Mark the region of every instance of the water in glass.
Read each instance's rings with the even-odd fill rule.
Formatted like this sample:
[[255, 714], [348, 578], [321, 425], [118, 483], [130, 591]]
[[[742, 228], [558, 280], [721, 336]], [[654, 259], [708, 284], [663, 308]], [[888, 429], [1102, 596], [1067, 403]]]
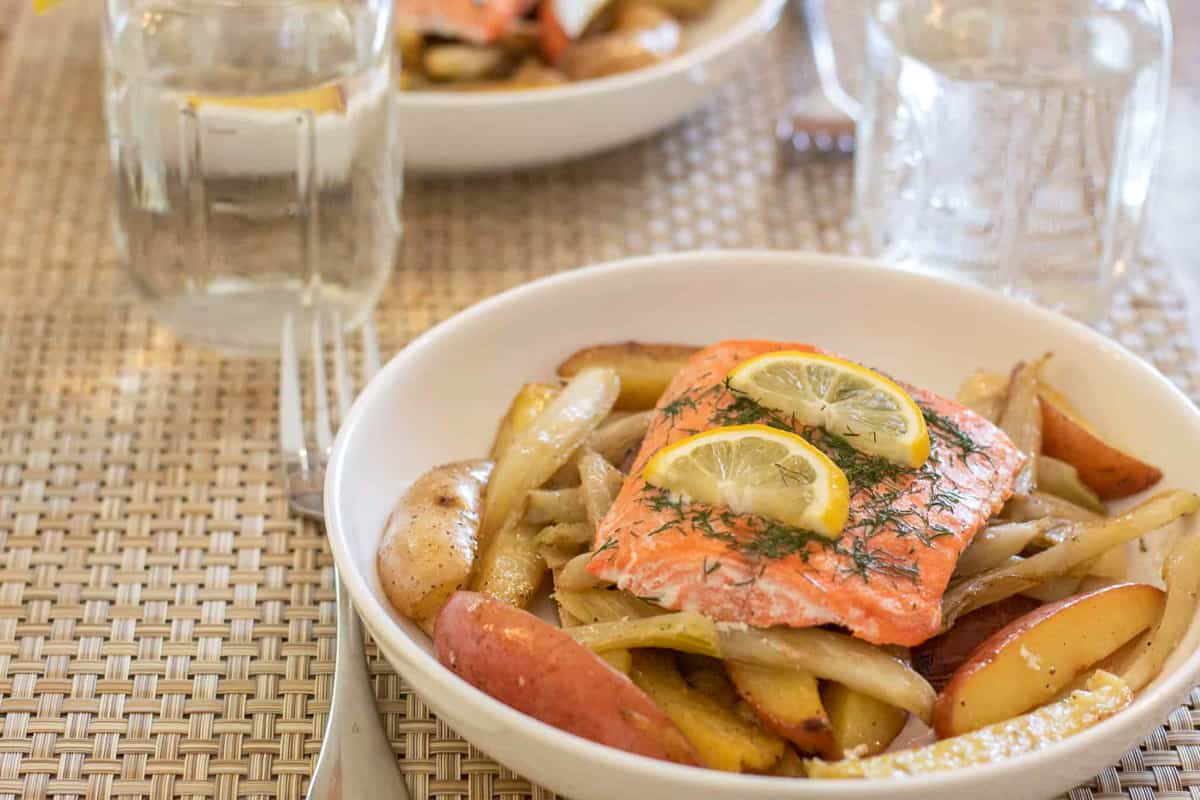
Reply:
[[880, 0], [868, 18], [863, 118], [858, 123], [860, 150], [856, 165], [856, 216], [869, 251], [894, 261], [943, 270], [1022, 294], [1082, 318], [1094, 318], [1104, 310], [1112, 286], [1127, 270], [1160, 145], [1167, 91], [1170, 32], [1166, 7], [1155, 0]]
[[107, 0], [106, 39], [107, 83], [106, 104], [115, 187], [114, 239], [135, 285], [159, 318], [185, 337], [226, 350], [260, 351], [276, 349], [283, 315], [319, 307], [336, 312], [350, 326], [369, 313], [389, 276], [399, 235], [400, 166], [393, 115], [389, 0]]

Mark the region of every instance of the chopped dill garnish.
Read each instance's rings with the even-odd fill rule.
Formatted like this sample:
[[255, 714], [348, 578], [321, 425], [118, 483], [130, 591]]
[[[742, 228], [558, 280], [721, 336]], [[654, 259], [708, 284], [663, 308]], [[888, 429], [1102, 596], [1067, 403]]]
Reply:
[[712, 520], [713, 508], [706, 506], [698, 506], [691, 511], [690, 521], [692, 525], [698, 529], [705, 535], [711, 537], [716, 536], [716, 532], [712, 524]]
[[991, 461], [989, 454], [953, 420], [938, 413], [926, 405], [919, 404], [927, 425], [949, 444], [960, 452], [965, 462], [969, 456], [978, 454]]
[[683, 499], [663, 489], [648, 484], [644, 493], [648, 498], [648, 504], [650, 509], [655, 512], [669, 511], [680, 517], [683, 513]]
[[617, 547], [617, 541], [615, 537], [609, 537], [603, 544], [592, 553], [592, 558], [593, 558], [604, 552]]
[[852, 551], [844, 552], [849, 558], [851, 564], [843, 570], [858, 575], [866, 583], [870, 583], [870, 575], [874, 573], [910, 579], [914, 583], [919, 582], [919, 567], [915, 564], [905, 564], [897, 561], [893, 555], [881, 549], [869, 550], [862, 539], [855, 539]]
[[661, 409], [661, 412], [666, 419], [669, 425], [673, 425], [685, 409], [696, 410], [698, 407], [697, 399], [691, 393], [685, 393], [676, 398]]
[[844, 471], [853, 493], [878, 486], [886, 481], [892, 481], [913, 471], [909, 468], [881, 457], [860, 452], [842, 437], [836, 434], [816, 429], [805, 431], [808, 439], [834, 461]]
[[713, 561], [710, 565], [709, 559], [705, 557], [703, 568], [703, 574], [705, 578], [721, 567], [721, 562], [719, 559]]
[[744, 544], [743, 548], [747, 553], [773, 560], [784, 558], [793, 555], [800, 555], [803, 560], [807, 560], [810, 545], [816, 544], [821, 547], [835, 547], [834, 541], [813, 532], [788, 526], [769, 520], [756, 518], [756, 522], [761, 522], [761, 529], [755, 530], [750, 540]]
[[953, 512], [956, 506], [964, 500], [963, 495], [955, 489], [938, 486], [932, 488], [928, 503], [930, 509], [936, 508], [948, 512]]

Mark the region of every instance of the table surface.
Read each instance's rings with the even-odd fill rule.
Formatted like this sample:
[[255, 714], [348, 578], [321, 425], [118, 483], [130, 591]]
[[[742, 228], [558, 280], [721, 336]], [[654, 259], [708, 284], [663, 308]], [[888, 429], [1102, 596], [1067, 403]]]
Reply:
[[[221, 358], [178, 342], [130, 298], [108, 240], [107, 154], [100, 112], [97, 4], [80, 1], [39, 20], [18, 0], [0, 0], [0, 187], [0, 447], [0, 798], [298, 798], [320, 746], [333, 668], [332, 563], [320, 529], [290, 518], [275, 469], [275, 363]], [[558, 168], [489, 178], [408, 181], [404, 206], [406, 236], [397, 270], [377, 315], [386, 351], [480, 298], [541, 275], [623, 255], [704, 247], [755, 247], [848, 250], [849, 165], [820, 164], [788, 172], [777, 169], [772, 133], [774, 121], [809, 78], [797, 59], [798, 37], [787, 21], [706, 109], [649, 142]], [[1199, 398], [1200, 371], [1172, 270], [1188, 280], [1200, 245], [1195, 217], [1200, 123], [1200, 8], [1191, 0], [1175, 2], [1179, 48], [1172, 140], [1139, 272], [1119, 297], [1106, 329]], [[372, 670], [385, 726], [416, 798], [550, 798], [460, 739], [433, 715], [372, 650]], [[1200, 691], [1152, 736], [1071, 798], [1200, 799]]]

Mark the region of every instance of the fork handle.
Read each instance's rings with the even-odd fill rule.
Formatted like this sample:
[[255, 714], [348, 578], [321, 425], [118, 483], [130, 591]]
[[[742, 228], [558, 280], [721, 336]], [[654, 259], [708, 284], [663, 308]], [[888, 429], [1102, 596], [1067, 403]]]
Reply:
[[360, 621], [336, 568], [334, 569], [337, 613], [336, 664], [332, 697], [323, 745], [307, 796], [309, 800], [356, 800], [360, 798], [386, 798], [390, 800], [406, 800], [409, 796], [399, 772], [397, 760], [378, 717], [374, 691], [367, 668]]
[[824, 0], [796, 0], [798, 10], [803, 18], [810, 46], [809, 51], [819, 82], [812, 94], [820, 94], [824, 103], [853, 120], [861, 115], [861, 104], [845, 90], [839, 78], [836, 53], [825, 15]]

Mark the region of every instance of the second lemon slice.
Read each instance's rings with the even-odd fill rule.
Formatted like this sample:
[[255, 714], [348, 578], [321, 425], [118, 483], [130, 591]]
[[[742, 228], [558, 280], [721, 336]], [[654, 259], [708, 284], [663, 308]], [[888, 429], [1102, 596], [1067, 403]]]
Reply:
[[799, 351], [777, 351], [758, 356], [741, 364], [728, 374], [728, 384], [733, 390], [746, 394], [763, 406], [790, 414], [805, 425], [821, 427], [844, 438], [853, 448], [913, 468], [921, 467], [930, 454], [930, 440], [924, 416], [912, 398], [895, 382], [858, 364], [823, 354]]
[[846, 476], [830, 459], [798, 435], [761, 425], [745, 425], [711, 429], [662, 448], [647, 464], [644, 475], [647, 482], [695, 501], [727, 506], [736, 513], [751, 513], [830, 538], [836, 537], [845, 525], [849, 511], [849, 491]]

